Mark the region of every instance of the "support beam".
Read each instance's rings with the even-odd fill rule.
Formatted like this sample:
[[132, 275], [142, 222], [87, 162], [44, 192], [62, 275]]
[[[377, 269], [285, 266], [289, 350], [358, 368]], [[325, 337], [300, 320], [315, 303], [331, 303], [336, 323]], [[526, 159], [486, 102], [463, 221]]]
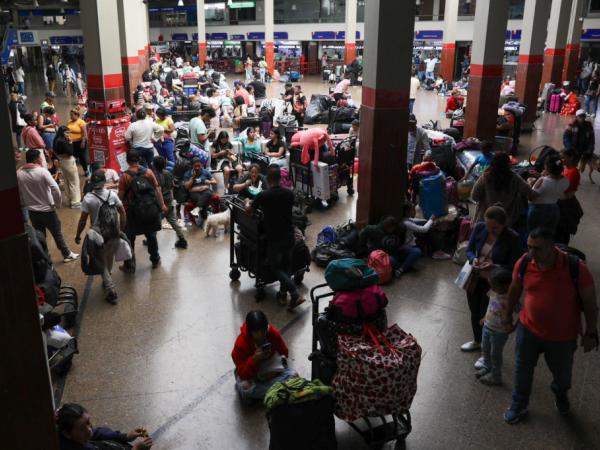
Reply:
[[196, 0], [197, 10], [197, 22], [198, 44], [198, 63], [200, 67], [204, 67], [206, 62], [207, 50], [206, 35], [205, 14], [205, 10], [204, 8], [205, 4], [204, 0]]
[[517, 69], [516, 86], [516, 93], [521, 103], [525, 104], [527, 108], [523, 120], [523, 129], [531, 129], [534, 121], [536, 120], [537, 102], [542, 75], [547, 24], [552, 0], [527, 0], [525, 5], [520, 52]]
[[345, 64], [348, 65], [352, 63], [356, 57], [356, 42], [357, 20], [357, 0], [346, 0], [345, 13], [346, 26], [345, 31]]
[[458, 21], [458, 16], [459, 0], [446, 0], [445, 7], [444, 20], [443, 43], [441, 57], [440, 76], [447, 81], [453, 81], [454, 79], [456, 59], [456, 32]]
[[413, 48], [415, 11], [414, 3], [406, 1], [368, 0], [365, 7], [365, 57], [361, 112], [360, 163], [358, 183], [357, 223], [360, 227], [377, 222], [385, 215], [392, 215], [398, 218], [402, 217], [403, 200], [405, 196], [407, 173], [406, 167], [408, 134], [408, 109], [412, 52]]
[[586, 2], [583, 0], [573, 0], [568, 34], [565, 51], [565, 57], [562, 78], [563, 80], [572, 82], [573, 87], [576, 80], [576, 76], [577, 70], [580, 64], [580, 46], [583, 22], [584, 7]]
[[501, 81], [503, 73], [503, 63], [505, 35], [508, 17], [509, 0], [494, 0], [493, 5], [489, 2], [478, 2], [475, 13], [474, 30], [468, 99], [465, 121], [464, 136], [476, 136], [482, 139], [493, 139], [496, 133], [496, 121]]
[[548, 34], [546, 42], [546, 49], [544, 55], [544, 64], [540, 89], [548, 82], [554, 83], [560, 86], [562, 82], [562, 76], [565, 54], [566, 41], [569, 28], [572, 4], [573, 0], [553, 0], [548, 25]]

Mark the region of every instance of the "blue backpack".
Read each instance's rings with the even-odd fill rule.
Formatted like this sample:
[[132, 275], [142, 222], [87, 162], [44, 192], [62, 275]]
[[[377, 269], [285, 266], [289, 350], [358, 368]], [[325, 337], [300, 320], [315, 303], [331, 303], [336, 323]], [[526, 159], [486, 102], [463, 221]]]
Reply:
[[330, 226], [327, 226], [322, 229], [322, 231], [318, 234], [317, 239], [317, 245], [323, 244], [324, 243], [328, 243], [333, 244], [337, 242], [337, 234], [334, 228]]

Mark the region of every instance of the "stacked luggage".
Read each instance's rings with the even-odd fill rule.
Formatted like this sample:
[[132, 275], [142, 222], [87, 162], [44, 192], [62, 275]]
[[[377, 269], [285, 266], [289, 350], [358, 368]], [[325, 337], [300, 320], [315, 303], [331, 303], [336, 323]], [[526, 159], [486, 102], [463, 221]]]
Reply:
[[329, 120], [328, 133], [333, 134], [346, 134], [350, 132], [351, 124], [354, 120], [359, 118], [359, 110], [353, 107], [346, 106], [341, 108], [335, 107], [331, 107], [329, 111]]
[[[421, 349], [414, 337], [394, 325], [388, 327], [385, 308], [389, 301], [384, 292], [377, 284], [380, 280], [379, 274], [362, 260], [354, 259], [342, 259], [329, 263], [325, 273], [327, 283], [314, 287], [311, 291], [313, 332], [312, 352], [309, 358], [312, 363], [312, 377], [331, 385], [335, 406], [334, 412], [337, 417], [348, 422], [374, 449], [392, 440], [403, 440], [412, 430], [409, 410], [417, 388], [416, 382], [421, 358]], [[327, 297], [331, 299], [325, 311], [321, 312], [319, 302]], [[374, 426], [377, 420], [381, 421], [380, 425]]]

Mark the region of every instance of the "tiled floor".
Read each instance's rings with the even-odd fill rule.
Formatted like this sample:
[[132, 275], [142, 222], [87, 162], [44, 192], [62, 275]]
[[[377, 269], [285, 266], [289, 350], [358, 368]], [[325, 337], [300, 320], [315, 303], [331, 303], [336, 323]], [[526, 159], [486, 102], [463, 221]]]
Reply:
[[[269, 433], [262, 407], [242, 407], [234, 392], [230, 351], [246, 312], [260, 306], [275, 326], [284, 329], [284, 336], [290, 347], [291, 364], [304, 376], [310, 376], [308, 357], [311, 344], [310, 306], [305, 304], [292, 314], [276, 304], [272, 287], [267, 300], [257, 306], [251, 281], [243, 274], [240, 284], [231, 284], [228, 277], [229, 237], [205, 238], [199, 229], [189, 231], [190, 249], [183, 251], [174, 248], [175, 234], [167, 229], [158, 234], [163, 266], [152, 271], [140, 238], [138, 242], [138, 271], [132, 279], [116, 271], [115, 278], [120, 296], [118, 307], [104, 302], [99, 279], [87, 280], [76, 265], [56, 264], [65, 282], [76, 286], [86, 302], [79, 337], [80, 351], [66, 381], [63, 400], [83, 403], [95, 417], [95, 423], [122, 429], [143, 425], [154, 433], [156, 450], [221, 449], [267, 449]], [[459, 269], [454, 263], [422, 259], [417, 273], [406, 275], [402, 280], [386, 287], [390, 299], [388, 318], [416, 336], [424, 351], [418, 382], [419, 388], [411, 410], [414, 428], [406, 443], [408, 449], [600, 449], [600, 354], [577, 352], [571, 397], [574, 411], [567, 417], [558, 416], [553, 406], [549, 372], [542, 361], [537, 367], [529, 421], [513, 428], [502, 421], [501, 414], [509, 404], [514, 362], [513, 336], [505, 349], [504, 387], [488, 388], [475, 381], [473, 364], [477, 356], [460, 353], [459, 346], [471, 337], [468, 308], [464, 294], [452, 284]], [[598, 245], [600, 190], [585, 178], [579, 196], [586, 213], [574, 245], [586, 252], [597, 283], [600, 279], [600, 256]], [[308, 237], [311, 247], [322, 226], [338, 224], [354, 216], [356, 198], [347, 197], [343, 188], [339, 202], [329, 210], [312, 214]], [[560, 147], [564, 119], [551, 114], [538, 122], [539, 129], [523, 139], [524, 150], [546, 142]], [[443, 100], [427, 92], [420, 92], [414, 109], [420, 121], [439, 118]], [[338, 421], [336, 426], [340, 449], [350, 450], [367, 448], [346, 423]], [[73, 242], [78, 211], [62, 209], [63, 230], [69, 242]], [[322, 270], [314, 267], [305, 280], [304, 291], [323, 281]], [[302, 82], [306, 94], [325, 92], [326, 86], [315, 79]], [[66, 118], [65, 100], [58, 97], [59, 111]], [[269, 86], [272, 97], [282, 90], [282, 85]], [[360, 88], [352, 88], [354, 99], [360, 99]], [[53, 255], [58, 262], [58, 253], [51, 242]]]

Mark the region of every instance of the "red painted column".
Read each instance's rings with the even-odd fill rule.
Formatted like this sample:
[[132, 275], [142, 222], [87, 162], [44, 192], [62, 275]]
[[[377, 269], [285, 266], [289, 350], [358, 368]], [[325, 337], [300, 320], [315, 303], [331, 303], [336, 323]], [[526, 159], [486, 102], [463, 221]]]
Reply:
[[206, 61], [207, 51], [207, 46], [206, 42], [199, 42], [198, 47], [199, 65], [200, 67], [204, 67]]
[[573, 0], [570, 18], [569, 29], [568, 33], [562, 79], [571, 82], [573, 86], [576, 80], [576, 76], [580, 63], [579, 59], [581, 47], [580, 43], [582, 32], [583, 20], [581, 20], [585, 13], [584, 12], [587, 1], [585, 0]]
[[543, 55], [519, 55], [516, 77], [516, 94], [520, 102], [527, 106], [523, 121], [524, 124], [532, 124], [536, 119], [536, 109], [538, 97], [538, 89], [542, 77], [543, 63]]
[[470, 74], [469, 91], [466, 111], [464, 135], [467, 137], [475, 136], [481, 139], [493, 139], [496, 133], [496, 123], [499, 95], [499, 91], [502, 80], [503, 69], [503, 65], [483, 65], [471, 64], [470, 69]]
[[265, 57], [267, 65], [267, 70], [268, 70], [271, 75], [275, 69], [275, 63], [274, 46], [273, 42], [265, 42]]
[[546, 49], [544, 53], [544, 65], [541, 83], [539, 89], [542, 90], [545, 83], [551, 82], [559, 86], [563, 83], [563, 69], [565, 58], [565, 50], [573, 6], [573, 0], [553, 0], [550, 10], [550, 16], [547, 25]]
[[358, 182], [357, 223], [360, 227], [377, 222], [386, 214], [401, 218], [406, 189], [407, 173], [406, 166], [408, 135], [408, 106], [415, 9], [414, 3], [394, 1], [384, 2], [368, 1], [365, 7], [365, 58], [361, 108], [360, 158]]
[[549, 48], [545, 50], [544, 55], [543, 70], [541, 84], [542, 88], [545, 83], [551, 82], [559, 86], [562, 84], [562, 74], [565, 55], [565, 48], [559, 49]]
[[356, 45], [353, 41], [353, 43], [346, 43], [345, 46], [345, 64], [348, 65], [352, 63], [356, 58]]
[[441, 58], [440, 73], [441, 77], [445, 80], [453, 80], [454, 78], [455, 67], [456, 53], [456, 43], [444, 43], [442, 49]]
[[562, 80], [570, 81], [573, 83], [575, 80], [577, 71], [579, 64], [580, 44], [568, 44], [565, 50], [564, 64], [563, 69], [562, 76]]

